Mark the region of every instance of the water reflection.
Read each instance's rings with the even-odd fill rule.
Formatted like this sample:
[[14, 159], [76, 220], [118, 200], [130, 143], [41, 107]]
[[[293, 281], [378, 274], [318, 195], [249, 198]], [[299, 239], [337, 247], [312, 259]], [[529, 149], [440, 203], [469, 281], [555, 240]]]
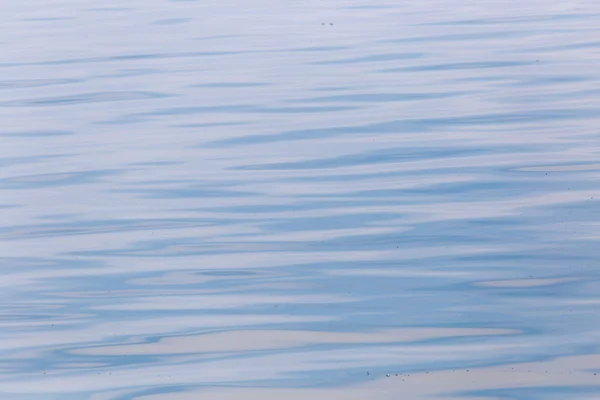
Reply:
[[593, 399], [600, 393], [598, 353], [598, 198], [598, 56], [594, 53], [600, 10], [592, 1], [513, 4], [491, 0], [470, 4], [454, 1], [415, 3], [345, 1], [291, 4], [267, 0], [250, 5], [232, 2], [153, 1], [122, 6], [110, 1], [99, 8], [89, 2], [3, 4], [4, 47], [1, 79], [0, 232], [0, 394], [10, 399], [187, 399], [205, 398], [426, 399]]
[[567, 357], [533, 363], [509, 364], [493, 367], [470, 369], [457, 369], [445, 371], [427, 371], [408, 374], [402, 373], [392, 373], [372, 379], [371, 382], [342, 389], [312, 388], [287, 389], [283, 388], [236, 388], [221, 390], [210, 388], [187, 387], [161, 393], [140, 393], [124, 392], [108, 396], [96, 395], [95, 400], [111, 398], [164, 399], [175, 397], [182, 399], [194, 399], [205, 396], [217, 399], [243, 399], [249, 397], [267, 399], [277, 399], [281, 398], [300, 399], [310, 398], [321, 399], [348, 399], [365, 400], [375, 396], [382, 399], [395, 399], [400, 393], [407, 398], [435, 398], [441, 395], [447, 399], [482, 398], [503, 398], [558, 399], [568, 396], [575, 399], [591, 399], [598, 393], [600, 372], [600, 358], [589, 356]]

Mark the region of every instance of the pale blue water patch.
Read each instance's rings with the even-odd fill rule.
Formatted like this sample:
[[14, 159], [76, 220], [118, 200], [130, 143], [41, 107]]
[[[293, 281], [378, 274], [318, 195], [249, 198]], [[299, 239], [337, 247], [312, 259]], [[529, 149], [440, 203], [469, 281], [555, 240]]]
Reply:
[[528, 87], [547, 86], [565, 84], [577, 83], [582, 82], [593, 82], [594, 78], [579, 75], [575, 76], [569, 75], [557, 75], [553, 76], [546, 76], [536, 77], [538, 76], [527, 77], [513, 83], [511, 86], [520, 87]]
[[34, 131], [14, 132], [0, 133], [0, 136], [13, 137], [38, 137], [42, 138], [45, 137], [64, 136], [73, 135], [75, 132], [67, 131], [50, 131], [52, 130], [46, 131], [41, 130], [39, 131]]
[[353, 0], [291, 3], [263, 0], [256, 3], [152, 0], [121, 5], [116, 2], [5, 3], [0, 16], [5, 35], [0, 86], [0, 300], [0, 397], [14, 399], [357, 399], [505, 398], [510, 399], [591, 399], [600, 394], [598, 243], [600, 239], [598, 139], [600, 76], [596, 46], [600, 9], [593, 1], [561, 2], [538, 0], [529, 3], [434, 1], [419, 3]]
[[55, 85], [71, 84], [80, 82], [82, 80], [72, 79], [28, 79], [30, 80], [4, 81], [0, 81], [0, 89], [30, 88], [31, 87], [39, 87]]
[[174, 127], [187, 128], [204, 128], [217, 127], [228, 126], [245, 125], [249, 122], [245, 121], [243, 122], [226, 122], [204, 123], [198, 123], [186, 124], [174, 125]]
[[94, 182], [110, 175], [118, 174], [118, 171], [103, 170], [95, 170], [93, 171], [81, 171], [65, 173], [38, 174], [34, 175], [17, 176], [6, 179], [0, 180], [0, 187], [14, 189], [33, 189], [46, 187], [65, 186], [81, 184]]
[[295, 101], [300, 103], [321, 102], [327, 103], [334, 102], [359, 102], [363, 103], [374, 102], [396, 102], [407, 101], [424, 100], [432, 98], [440, 98], [453, 97], [464, 93], [404, 93], [400, 94], [388, 93], [379, 93], [375, 94], [363, 93], [359, 94], [339, 95], [324, 97], [319, 97], [297, 100]]
[[249, 87], [251, 88], [259, 86], [267, 86], [269, 83], [247, 82], [219, 82], [215, 83], [197, 84], [189, 86], [191, 87], [197, 87], [218, 88], [236, 88]]
[[315, 63], [318, 64], [328, 65], [331, 64], [342, 64], [363, 63], [389, 61], [401, 60], [421, 58], [425, 54], [419, 53], [392, 53], [390, 54], [379, 54], [370, 56], [366, 56], [348, 59], [337, 60], [331, 61], [322, 61]]
[[468, 69], [466, 70], [479, 69], [515, 67], [530, 65], [534, 65], [534, 61], [491, 61], [487, 62], [458, 63], [429, 65], [425, 65], [406, 67], [385, 70], [382, 72], [392, 72], [415, 71], [445, 71], [461, 69]]
[[368, 125], [360, 125], [313, 129], [297, 131], [289, 131], [271, 135], [248, 135], [238, 138], [217, 140], [207, 145], [214, 146], [225, 146], [284, 141], [307, 140], [323, 137], [363, 134], [402, 132], [408, 133], [417, 132], [425, 132], [440, 128], [444, 129], [450, 126], [494, 125], [503, 124], [536, 123], [544, 121], [563, 120], [588, 118], [595, 119], [599, 110], [593, 109], [579, 109], [575, 110], [561, 109], [553, 110], [535, 110], [527, 112], [517, 112], [506, 114], [473, 115], [469, 116], [442, 118], [410, 119], [389, 121]]
[[159, 25], [173, 25], [186, 23], [192, 21], [192, 19], [190, 18], [174, 18], [170, 19], [161, 19], [154, 22], [154, 24]]
[[542, 47], [539, 47], [535, 50], [540, 51], [555, 51], [574, 50], [587, 49], [600, 47], [600, 42], [596, 41], [588, 41], [581, 43], [572, 43], [564, 45], [550, 45]]
[[80, 103], [86, 103], [109, 102], [135, 100], [156, 98], [169, 97], [169, 95], [161, 93], [137, 92], [122, 92], [104, 93], [86, 93], [77, 95], [60, 97], [40, 98], [20, 100], [15, 100], [3, 103], [0, 103], [0, 107], [34, 107], [70, 105]]
[[492, 31], [482, 32], [480, 31], [471, 33], [457, 34], [450, 34], [435, 36], [409, 37], [386, 40], [387, 43], [395, 43], [425, 42], [443, 42], [447, 41], [451, 42], [468, 40], [469, 42], [473, 41], [486, 40], [501, 38], [501, 39], [515, 37], [522, 37], [528, 34], [528, 31], [518, 30], [512, 31]]
[[[5, 168], [25, 164], [36, 164], [46, 162], [50, 160], [59, 158], [68, 157], [72, 155], [66, 154], [56, 154], [54, 155], [44, 155], [13, 157], [4, 157], [0, 158], [0, 166]], [[15, 180], [15, 177], [11, 177], [9, 178], [5, 178], [5, 181], [10, 182]], [[29, 132], [25, 132], [25, 137], [36, 137], [39, 135], [28, 135]], [[20, 137], [20, 134], [7, 134], [3, 136], [13, 136]]]
[[574, 20], [581, 21], [590, 18], [596, 19], [599, 15], [595, 13], [589, 15], [585, 15], [581, 12], [573, 13], [567, 13], [561, 14], [538, 15], [524, 16], [491, 17], [452, 21], [436, 22], [430, 24], [436, 25], [459, 25], [463, 26], [474, 25], [506, 25], [537, 22], [558, 21], [565, 21]]
[[[138, 123], [144, 121], [160, 118], [161, 116], [184, 115], [206, 114], [223, 113], [240, 115], [251, 114], [268, 114], [273, 113], [277, 114], [281, 113], [286, 114], [324, 113], [351, 110], [356, 107], [337, 106], [323, 107], [273, 107], [265, 108], [248, 105], [229, 105], [227, 106], [188, 107], [164, 109], [151, 112], [121, 116], [112, 120], [96, 122], [99, 124], [117, 124]], [[195, 124], [188, 124], [193, 127]]]
[[348, 47], [336, 46], [319, 46], [317, 47], [307, 47], [297, 48], [289, 50], [289, 51], [298, 52], [329, 52], [343, 50], [348, 49]]
[[101, 63], [111, 63], [125, 61], [161, 59], [193, 58], [198, 57], [223, 56], [235, 53], [225, 52], [189, 52], [187, 53], [157, 53], [143, 54], [117, 55], [104, 58], [87, 58], [45, 61], [30, 63], [16, 63], [0, 64], [0, 67], [36, 66], [74, 64]]

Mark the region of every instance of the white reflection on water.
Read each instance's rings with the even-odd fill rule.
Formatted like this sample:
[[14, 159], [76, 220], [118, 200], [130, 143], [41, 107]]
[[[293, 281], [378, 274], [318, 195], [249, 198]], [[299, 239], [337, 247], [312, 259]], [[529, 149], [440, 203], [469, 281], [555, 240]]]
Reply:
[[179, 354], [183, 353], [245, 351], [273, 349], [305, 346], [317, 344], [350, 344], [387, 343], [424, 340], [457, 336], [497, 335], [515, 333], [507, 330], [496, 330], [423, 328], [408, 329], [365, 333], [302, 331], [232, 331], [196, 336], [173, 337], [164, 339], [154, 343], [136, 344], [131, 344], [119, 346], [109, 346], [85, 349], [75, 352], [79, 354], [102, 355], [137, 354]]

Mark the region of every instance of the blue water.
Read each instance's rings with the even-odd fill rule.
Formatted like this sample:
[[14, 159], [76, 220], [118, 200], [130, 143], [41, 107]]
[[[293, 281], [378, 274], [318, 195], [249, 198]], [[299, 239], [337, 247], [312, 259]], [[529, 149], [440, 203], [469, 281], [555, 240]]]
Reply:
[[6, 0], [0, 7], [0, 239], [0, 399], [212, 399], [311, 400], [447, 399], [592, 400], [600, 397], [600, 5], [593, 0], [470, 1], [446, 0], [410, 1], [178, 1]]

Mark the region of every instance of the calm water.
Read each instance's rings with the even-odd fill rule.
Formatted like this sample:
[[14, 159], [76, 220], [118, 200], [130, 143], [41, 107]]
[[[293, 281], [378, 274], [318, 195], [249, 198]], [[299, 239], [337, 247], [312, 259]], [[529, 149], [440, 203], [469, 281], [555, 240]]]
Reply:
[[597, 1], [531, 0], [527, 2], [443, 0], [172, 1], [6, 0], [0, 7], [0, 216], [0, 398], [5, 399], [183, 399], [346, 400], [497, 399], [600, 399], [600, 6]]

